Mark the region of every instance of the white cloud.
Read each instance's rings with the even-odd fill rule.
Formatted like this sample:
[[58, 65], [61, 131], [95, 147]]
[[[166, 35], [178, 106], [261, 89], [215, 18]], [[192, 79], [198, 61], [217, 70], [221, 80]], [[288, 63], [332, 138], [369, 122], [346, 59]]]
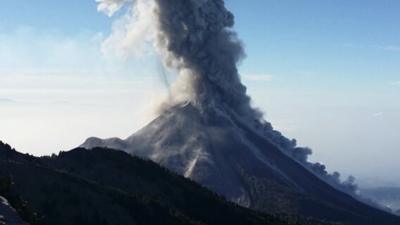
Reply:
[[[111, 34], [104, 41], [102, 45], [102, 50], [104, 54], [122, 58], [122, 59], [137, 58], [153, 54], [152, 42], [155, 38], [156, 32], [155, 30], [157, 25], [152, 18], [154, 17], [153, 12], [155, 8], [155, 4], [151, 1], [142, 0], [133, 5], [133, 8], [124, 15], [116, 20], [113, 24]], [[111, 12], [117, 11], [127, 0], [101, 0], [98, 8], [111, 8]]]
[[97, 6], [98, 11], [103, 12], [109, 16], [111, 17], [114, 13], [118, 11], [124, 4], [124, 3], [130, 1], [128, 0], [96, 0], [97, 3], [98, 1], [98, 8]]
[[400, 46], [392, 45], [387, 45], [383, 46], [376, 46], [377, 48], [382, 50], [396, 52], [400, 52]]
[[55, 32], [48, 31], [43, 32], [33, 27], [20, 27], [12, 31], [6, 33], [0, 34], [0, 76], [11, 75], [18, 73], [42, 74], [47, 71], [50, 72], [58, 72], [68, 70], [72, 72], [97, 68], [103, 64], [101, 54], [99, 47], [102, 40], [100, 36], [96, 33], [83, 33], [72, 36], [68, 36]]
[[344, 43], [340, 46], [355, 49], [371, 49], [387, 51], [396, 52], [400, 52], [400, 46], [398, 45], [364, 45], [352, 43]]
[[[132, 93], [140, 91], [153, 91], [164, 90], [159, 83], [157, 75], [158, 68], [153, 57], [146, 57], [129, 61], [107, 55], [103, 55], [101, 51], [102, 44], [105, 39], [101, 33], [86, 31], [71, 35], [66, 35], [62, 33], [48, 30], [44, 31], [34, 27], [21, 26], [0, 35], [0, 99], [14, 99], [20, 102], [33, 101], [37, 99], [48, 99], [56, 101], [62, 101], [70, 95], [74, 96], [83, 92], [87, 93], [91, 92], [90, 97], [99, 92], [106, 93]], [[79, 100], [82, 98], [75, 98], [72, 100]]]
[[400, 87], [400, 80], [396, 81], [390, 82], [390, 85], [395, 86], [396, 86]]
[[0, 98], [0, 105], [9, 104], [13, 104], [17, 102], [12, 99], [6, 98]]
[[373, 113], [372, 116], [373, 117], [381, 117], [385, 114], [382, 112], [375, 112], [377, 113]]
[[[49, 31], [43, 32], [36, 28], [32, 27], [20, 27], [6, 33], [0, 33], [0, 79], [9, 79], [8, 83], [14, 82], [12, 77], [16, 76], [21, 77], [44, 76], [75, 77], [107, 77], [132, 78], [156, 74], [157, 68], [151, 57], [147, 57], [129, 61], [108, 55], [103, 55], [101, 51], [101, 45], [105, 39], [101, 33], [85, 31], [77, 34], [68, 36], [60, 33]], [[0, 83], [0, 87], [6, 85]]]
[[243, 78], [249, 81], [253, 81], [268, 82], [272, 81], [273, 77], [272, 75], [268, 74], [247, 74], [243, 76]]

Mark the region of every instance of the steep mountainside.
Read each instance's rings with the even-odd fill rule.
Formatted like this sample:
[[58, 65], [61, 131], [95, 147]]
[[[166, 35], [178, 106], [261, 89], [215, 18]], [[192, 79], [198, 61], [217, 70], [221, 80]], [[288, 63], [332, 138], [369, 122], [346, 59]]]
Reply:
[[24, 209], [20, 212], [37, 212], [28, 215], [39, 215], [34, 218], [27, 216], [27, 221], [33, 220], [32, 225], [40, 224], [45, 225], [98, 225], [113, 224], [117, 225], [136, 224], [148, 225], [155, 224], [244, 224], [286, 225], [290, 224], [315, 225], [324, 225], [329, 224], [308, 219], [299, 220], [295, 218], [290, 218], [291, 222], [244, 208], [227, 202], [206, 189], [189, 180], [165, 170], [153, 162], [143, 160], [119, 151], [97, 148], [90, 151], [83, 149], [76, 149], [69, 152], [64, 152], [57, 156], [38, 158], [21, 154], [0, 143], [0, 183], [8, 183], [1, 180], [12, 180], [13, 186], [8, 188], [0, 188], [0, 194], [10, 199], [17, 199], [24, 202]]
[[5, 225], [27, 225], [19, 216], [15, 210], [8, 202], [6, 199], [0, 196], [0, 224]]
[[396, 225], [400, 224], [399, 218], [361, 203], [350, 196], [339, 191], [329, 185], [288, 155], [261, 132], [255, 129], [227, 108], [219, 107], [214, 110], [203, 112], [191, 104], [185, 104], [171, 108], [144, 128], [125, 140], [116, 138], [105, 140], [94, 138], [89, 139], [81, 146], [88, 148], [99, 146], [120, 149], [137, 156], [150, 159], [209, 188], [233, 201], [245, 206], [271, 213], [279, 213], [298, 214], [331, 221], [344, 222], [357, 225]]

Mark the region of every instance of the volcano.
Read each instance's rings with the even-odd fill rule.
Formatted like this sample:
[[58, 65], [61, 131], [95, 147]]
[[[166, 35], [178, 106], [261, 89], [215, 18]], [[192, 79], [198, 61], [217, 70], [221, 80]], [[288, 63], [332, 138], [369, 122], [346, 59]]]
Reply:
[[173, 171], [197, 182], [232, 201], [244, 206], [270, 213], [299, 215], [333, 221], [358, 225], [399, 224], [400, 219], [396, 217], [362, 203], [350, 196], [334, 188], [284, 151], [268, 137], [262, 129], [254, 129], [254, 125], [242, 119], [229, 110], [221, 108], [213, 111], [202, 111], [189, 102], [170, 108], [148, 125], [131, 136], [124, 140], [118, 138], [106, 139], [90, 138], [81, 146], [89, 149], [95, 147], [104, 147], [123, 150], [131, 154], [154, 161], [163, 166]]
[[344, 184], [340, 182], [339, 173], [328, 174], [322, 164], [308, 162], [307, 157], [312, 152], [309, 148], [296, 147], [296, 141], [288, 139], [274, 129], [264, 118], [262, 113], [253, 107], [245, 86], [241, 81], [237, 65], [245, 55], [242, 43], [233, 30], [235, 21], [234, 16], [225, 6], [225, 0], [142, 0], [130, 1], [108, 0], [100, 1], [99, 10], [111, 15], [125, 4], [132, 6], [122, 21], [118, 21], [113, 28], [113, 32], [104, 44], [121, 43], [116, 49], [127, 50], [126, 54], [133, 54], [135, 49], [143, 47], [139, 40], [148, 40], [153, 44], [155, 51], [160, 57], [164, 69], [176, 75], [174, 82], [169, 87], [168, 98], [162, 105], [158, 118], [136, 133], [124, 140], [117, 138], [103, 140], [96, 138], [90, 138], [81, 146], [86, 148], [103, 147], [123, 150], [131, 154], [151, 160], [208, 188], [232, 201], [244, 206], [270, 213], [299, 215], [357, 225], [400, 225], [399, 218], [362, 203], [353, 197], [351, 182]]

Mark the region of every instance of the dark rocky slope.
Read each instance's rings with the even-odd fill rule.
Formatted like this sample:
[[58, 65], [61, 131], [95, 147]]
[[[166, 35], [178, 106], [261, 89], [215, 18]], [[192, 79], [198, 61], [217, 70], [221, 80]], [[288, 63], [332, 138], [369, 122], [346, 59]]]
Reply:
[[292, 224], [313, 225], [323, 225], [327, 223], [306, 219], [277, 217], [256, 212], [225, 201], [213, 193], [191, 181], [172, 173], [152, 162], [143, 160], [120, 151], [98, 148], [88, 151], [83, 148], [61, 153], [57, 156], [38, 158], [18, 153], [6, 145], [0, 144], [0, 183], [4, 184], [0, 190], [0, 195], [4, 195], [11, 199], [17, 199], [24, 206], [18, 211], [33, 225], [39, 224], [44, 225], [100, 225], [113, 224], [117, 225], [136, 224], [148, 225], [155, 224], [171, 225], [188, 224], [245, 224], [284, 225]]

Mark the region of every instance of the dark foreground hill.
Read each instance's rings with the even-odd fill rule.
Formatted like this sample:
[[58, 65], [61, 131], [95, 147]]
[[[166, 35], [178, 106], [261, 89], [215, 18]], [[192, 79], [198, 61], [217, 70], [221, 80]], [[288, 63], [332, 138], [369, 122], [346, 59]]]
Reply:
[[15, 210], [16, 209], [12, 208], [7, 200], [0, 196], [0, 224], [3, 225], [27, 225], [19, 216]]
[[32, 225], [123, 225], [136, 224], [147, 225], [213, 224], [217, 225], [232, 224], [244, 225], [248, 224], [279, 225], [297, 224], [308, 225], [322, 225], [326, 223], [305, 219], [299, 220], [295, 218], [285, 219], [256, 212], [227, 202], [213, 193], [191, 181], [172, 173], [152, 162], [139, 159], [123, 152], [99, 148], [88, 151], [83, 148], [61, 153], [57, 156], [38, 158], [16, 152], [0, 142], [0, 195], [5, 196], [18, 211], [22, 217]]
[[248, 207], [268, 213], [286, 213], [357, 225], [400, 225], [400, 218], [383, 211], [374, 208], [333, 187], [310, 169], [306, 167], [284, 150], [277, 135], [270, 129], [258, 129], [248, 121], [238, 116], [228, 108], [221, 106], [217, 110], [213, 108], [206, 111], [200, 110], [191, 103], [171, 107], [149, 124], [125, 140], [116, 138], [103, 140], [96, 138], [89, 138], [82, 146], [88, 148], [99, 146], [121, 149], [131, 154], [152, 160], [173, 171], [199, 183], [232, 201]]

